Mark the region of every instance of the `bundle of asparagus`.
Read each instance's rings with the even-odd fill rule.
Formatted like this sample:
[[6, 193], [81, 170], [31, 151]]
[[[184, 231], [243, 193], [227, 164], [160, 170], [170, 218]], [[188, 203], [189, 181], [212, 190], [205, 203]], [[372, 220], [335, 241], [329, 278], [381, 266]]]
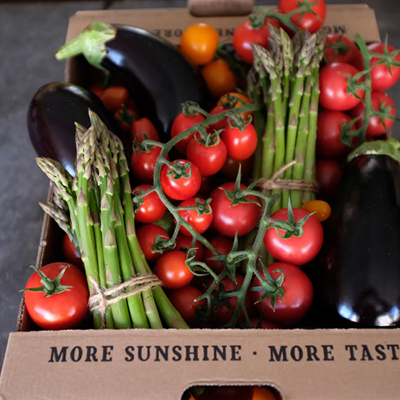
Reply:
[[[284, 171], [283, 179], [287, 180], [306, 181], [315, 181], [315, 148], [317, 124], [319, 89], [319, 66], [322, 58], [325, 39], [324, 34], [319, 32], [315, 34], [301, 31], [295, 34], [292, 41], [283, 29], [278, 30], [270, 24], [269, 28], [271, 33], [270, 50], [253, 44], [254, 62], [253, 69], [249, 75], [249, 95], [255, 103], [264, 102], [266, 118], [262, 116], [263, 111], [255, 115], [255, 122], [259, 136], [258, 156], [254, 165], [254, 178], [265, 178], [269, 179], [284, 166], [296, 161], [294, 165], [288, 166]], [[272, 192], [281, 194], [280, 199], [275, 205], [275, 209], [288, 207], [289, 197], [293, 207], [300, 207], [304, 202], [313, 199], [314, 193], [300, 190], [276, 189]]]
[[[92, 126], [87, 130], [79, 124], [76, 125], [77, 158], [75, 165], [75, 177], [71, 176], [58, 162], [45, 158], [36, 158], [37, 164], [54, 184], [54, 193], [53, 202], [41, 205], [44, 211], [51, 216], [68, 235], [81, 254], [85, 269], [92, 300], [99, 300], [104, 306], [94, 304], [92, 308], [95, 328], [121, 329], [126, 328], [189, 328], [181, 316], [172, 305], [152, 273], [140, 248], [135, 231], [133, 205], [128, 166], [121, 140], [109, 131], [96, 114], [88, 110]], [[107, 293], [112, 299], [104, 300]]]

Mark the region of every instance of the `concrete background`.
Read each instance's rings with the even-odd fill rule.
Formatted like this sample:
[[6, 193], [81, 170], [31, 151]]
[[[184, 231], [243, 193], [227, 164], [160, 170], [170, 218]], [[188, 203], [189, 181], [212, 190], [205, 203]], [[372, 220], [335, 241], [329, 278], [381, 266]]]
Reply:
[[[36, 166], [34, 160], [35, 154], [28, 137], [26, 126], [26, 112], [30, 99], [39, 87], [46, 83], [63, 79], [64, 64], [56, 61], [53, 55], [54, 51], [64, 43], [69, 16], [78, 10], [103, 8], [103, 3], [99, 1], [78, 1], [55, 3], [0, 3], [0, 175], [0, 369], [2, 363], [8, 335], [14, 328], [21, 296], [20, 292], [32, 271], [27, 266], [34, 264], [35, 260], [43, 214], [37, 203], [45, 200], [49, 181]], [[400, 0], [350, 0], [327, 0], [327, 4], [360, 3], [367, 3], [375, 10], [381, 35], [389, 34], [391, 44], [400, 49]], [[110, 8], [185, 7], [185, 0], [139, 1], [114, 2]], [[396, 104], [400, 104], [400, 84], [390, 92]], [[276, 4], [277, 0], [271, 1], [257, 1], [258, 4]], [[398, 129], [395, 124], [394, 133]]]

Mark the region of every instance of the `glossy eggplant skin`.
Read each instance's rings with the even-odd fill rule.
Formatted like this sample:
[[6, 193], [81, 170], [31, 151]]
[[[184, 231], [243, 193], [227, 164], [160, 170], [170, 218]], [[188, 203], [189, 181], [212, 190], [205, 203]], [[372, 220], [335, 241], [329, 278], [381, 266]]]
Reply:
[[346, 168], [332, 205], [333, 211], [326, 228], [325, 246], [320, 255], [320, 281], [318, 287], [320, 294], [320, 301], [333, 319], [339, 322], [336, 327], [373, 327], [396, 326], [400, 320], [400, 164], [389, 155], [361, 155], [350, 162]]
[[78, 86], [69, 83], [55, 82], [42, 86], [33, 97], [28, 108], [27, 119], [27, 125], [30, 138], [33, 146], [38, 156], [48, 157], [60, 162], [68, 172], [74, 175], [74, 166], [76, 155], [75, 132], [75, 121], [86, 127], [90, 127], [90, 122], [88, 114], [88, 108], [92, 109], [101, 119], [113, 133], [119, 134], [119, 129], [111, 114], [107, 111], [98, 97], [86, 90]]
[[118, 25], [113, 25], [117, 30], [116, 37], [112, 40], [105, 43], [107, 53], [101, 61], [101, 66], [111, 72], [112, 76], [119, 78], [128, 90], [136, 105], [141, 116], [149, 118], [156, 126], [162, 140], [166, 141], [169, 137], [169, 132], [175, 118], [182, 110], [181, 104], [189, 100], [196, 102], [204, 107], [208, 94], [205, 84], [200, 74], [179, 52], [176, 48], [167, 42], [140, 28]]

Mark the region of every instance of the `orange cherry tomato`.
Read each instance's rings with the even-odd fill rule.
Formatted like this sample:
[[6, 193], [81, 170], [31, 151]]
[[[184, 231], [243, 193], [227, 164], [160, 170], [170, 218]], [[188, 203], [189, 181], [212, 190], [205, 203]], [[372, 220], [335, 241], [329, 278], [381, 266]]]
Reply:
[[251, 400], [277, 400], [276, 397], [270, 389], [263, 387], [254, 387], [253, 399]]
[[127, 104], [129, 96], [127, 89], [121, 86], [115, 86], [107, 89], [102, 93], [101, 99], [104, 105], [110, 112], [115, 113], [120, 109], [123, 104]]
[[202, 74], [212, 95], [217, 98], [218, 98], [227, 93], [235, 90], [236, 86], [236, 78], [228, 66], [228, 64], [225, 60], [219, 59], [210, 62], [204, 66], [202, 70]]
[[330, 205], [326, 202], [321, 200], [312, 200], [302, 205], [302, 208], [310, 212], [311, 213], [315, 212], [315, 217], [321, 222], [322, 222], [328, 219], [331, 214], [331, 209]]
[[[227, 108], [233, 108], [231, 107], [226, 107], [230, 102], [233, 105], [235, 101], [235, 97], [238, 98], [238, 99], [235, 104], [234, 108], [238, 108], [246, 104], [251, 103], [251, 100], [246, 96], [240, 93], [236, 92], [229, 92], [222, 96], [219, 100], [217, 104], [217, 105], [222, 106], [223, 106]], [[250, 110], [250, 112], [247, 112], [241, 113], [241, 115], [245, 121], [246, 120], [253, 114]]]
[[215, 28], [205, 23], [198, 23], [190, 26], [184, 31], [181, 37], [180, 45], [182, 54], [194, 64], [197, 65], [205, 65], [213, 59], [219, 40], [219, 35]]

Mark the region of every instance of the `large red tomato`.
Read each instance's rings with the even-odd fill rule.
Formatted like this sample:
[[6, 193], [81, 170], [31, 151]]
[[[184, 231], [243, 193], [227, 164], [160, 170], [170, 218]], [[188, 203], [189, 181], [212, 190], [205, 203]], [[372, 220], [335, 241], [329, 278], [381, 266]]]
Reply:
[[[200, 234], [204, 233], [210, 226], [212, 222], [213, 218], [213, 214], [210, 205], [206, 209], [211, 212], [209, 214], [205, 213], [200, 214], [195, 210], [179, 210], [178, 212], [181, 217], [187, 222]], [[191, 207], [196, 206], [196, 198], [192, 198], [180, 203], [179, 207]], [[180, 228], [180, 232], [185, 235], [191, 236], [191, 233], [182, 225]], [[197, 199], [203, 203], [206, 201], [198, 197]]]
[[[260, 216], [261, 208], [256, 197], [252, 195], [249, 195], [244, 198], [257, 202], [241, 203], [232, 206], [232, 203], [227, 196], [225, 191], [234, 191], [235, 183], [231, 182], [229, 183], [225, 183], [213, 190], [210, 196], [212, 199], [211, 206], [213, 210], [213, 225], [216, 230], [223, 235], [234, 237], [236, 233], [240, 236], [244, 235], [251, 231], [257, 224]], [[240, 187], [241, 191], [247, 187], [241, 183]]]
[[[175, 118], [171, 130], [171, 138], [173, 138], [194, 125], [201, 122], [205, 119], [201, 114], [196, 114], [193, 116], [188, 116], [181, 113]], [[190, 141], [194, 136], [195, 132], [187, 137], [178, 142], [175, 146], [180, 153], [186, 154], [186, 149]]]
[[[59, 262], [55, 262], [44, 266], [39, 270], [50, 280], [55, 280], [66, 267], [65, 271], [60, 281], [60, 285], [69, 287], [60, 293], [51, 294], [51, 290], [46, 297], [46, 292], [25, 291], [25, 301], [28, 313], [34, 322], [43, 329], [56, 330], [71, 329], [78, 325], [85, 317], [88, 311], [88, 300], [89, 296], [87, 282], [83, 273], [76, 267], [71, 264]], [[28, 280], [25, 289], [31, 289], [43, 286], [42, 279], [38, 272], [34, 272]]]
[[80, 254], [73, 243], [69, 238], [67, 234], [64, 235], [62, 246], [64, 256], [66, 261], [76, 266], [77, 267], [82, 268], [84, 267]]
[[[280, 261], [285, 262], [292, 263], [296, 265], [303, 265], [309, 262], [316, 257], [322, 247], [324, 235], [323, 229], [321, 224], [313, 214], [303, 225], [303, 234], [298, 237], [293, 236], [286, 239], [281, 238], [286, 234], [282, 229], [277, 229], [282, 237], [279, 236], [276, 228], [268, 228], [264, 237], [264, 243], [267, 250], [273, 257]], [[288, 208], [276, 211], [270, 218], [283, 221], [288, 221]], [[301, 208], [294, 208], [293, 212], [295, 223], [311, 213]]]
[[[307, 275], [298, 267], [288, 263], [276, 262], [268, 265], [267, 270], [275, 281], [281, 274], [280, 269], [284, 274], [284, 279], [282, 288], [285, 293], [283, 297], [278, 297], [273, 309], [271, 303], [271, 299], [267, 298], [257, 303], [264, 293], [263, 291], [252, 291], [252, 296], [256, 309], [268, 320], [282, 324], [293, 324], [299, 321], [305, 317], [311, 307], [313, 299], [313, 287], [311, 282]], [[257, 276], [253, 282], [252, 287], [258, 287], [263, 286]], [[260, 274], [265, 278], [264, 271]]]
[[326, 38], [325, 44], [324, 55], [324, 61], [328, 64], [336, 62], [342, 63], [353, 64], [355, 58], [359, 51], [355, 43], [348, 38], [343, 35], [335, 34], [329, 34]]

